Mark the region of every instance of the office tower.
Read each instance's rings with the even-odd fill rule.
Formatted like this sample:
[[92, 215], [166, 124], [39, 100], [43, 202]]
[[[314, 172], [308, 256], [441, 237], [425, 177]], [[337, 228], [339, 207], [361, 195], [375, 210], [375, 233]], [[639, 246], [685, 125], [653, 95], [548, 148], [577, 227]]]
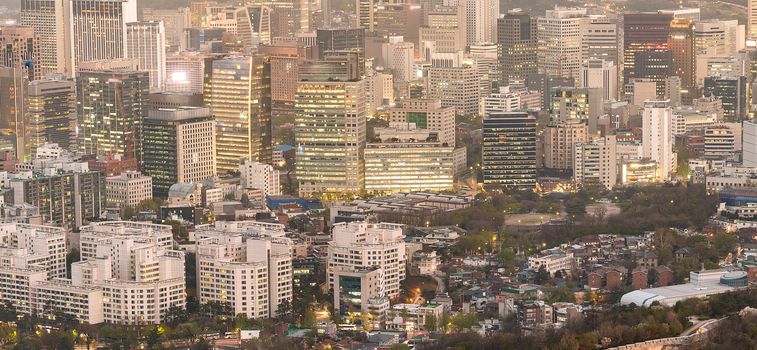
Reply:
[[76, 94], [74, 81], [61, 75], [54, 75], [42, 80], [32, 81], [28, 86], [28, 96], [26, 114], [26, 134], [27, 152], [31, 158], [35, 158], [37, 148], [47, 143], [57, 143], [62, 149], [72, 150], [76, 148], [74, 140], [75, 135], [76, 111]]
[[438, 141], [437, 132], [419, 128], [413, 123], [390, 123], [388, 128], [375, 128], [376, 138], [367, 143], [365, 150], [365, 188], [368, 193], [384, 193], [426, 191], [445, 191], [453, 188], [454, 170], [454, 147]]
[[199, 183], [217, 174], [216, 163], [216, 131], [215, 120], [209, 108], [189, 107], [180, 107], [171, 109], [150, 110], [144, 121], [143, 129], [144, 151], [142, 170], [145, 174], [152, 177], [153, 195], [163, 198], [167, 197], [170, 186], [176, 183]]
[[33, 28], [39, 42], [39, 65], [42, 76], [54, 73], [64, 73], [68, 75], [72, 75], [70, 68], [71, 51], [70, 42], [70, 2], [63, 0], [21, 0], [20, 25]]
[[746, 20], [747, 24], [746, 31], [747, 29], [746, 35], [746, 39], [753, 40], [757, 40], [757, 0], [747, 0], [747, 9]]
[[226, 222], [218, 221], [212, 226], [208, 226], [196, 232], [197, 258], [197, 288], [199, 302], [203, 304], [214, 302], [228, 303], [234, 315], [243, 314], [250, 318], [276, 318], [279, 305], [284, 301], [290, 301], [292, 297], [292, 241], [285, 237], [284, 225], [249, 221]]
[[366, 262], [371, 261], [370, 265], [380, 266], [383, 271], [381, 279], [376, 282], [383, 286], [384, 296], [392, 298], [398, 296], [400, 291], [400, 284], [405, 278], [405, 269], [406, 263], [404, 235], [401, 224], [381, 223], [370, 224], [363, 222], [336, 223], [332, 229], [333, 240], [329, 243], [328, 256], [328, 263], [329, 287], [334, 288], [336, 283], [335, 278], [337, 269], [354, 269], [366, 266]]
[[623, 80], [624, 84], [628, 83], [631, 79], [641, 77], [637, 69], [637, 53], [646, 51], [661, 45], [667, 46], [670, 30], [670, 23], [673, 19], [671, 14], [641, 13], [624, 14], [623, 49]]
[[467, 36], [465, 15], [466, 13], [464, 3], [462, 0], [455, 5], [434, 7], [428, 14], [426, 23], [420, 28], [419, 37], [419, 49], [421, 52], [421, 58], [425, 61], [430, 61], [430, 57], [432, 53], [453, 53], [464, 51], [466, 47], [466, 40]]
[[413, 70], [414, 54], [414, 44], [412, 43], [403, 41], [403, 37], [389, 37], [389, 42], [382, 44], [382, 56], [383, 66], [391, 70], [393, 76], [393, 80], [398, 83], [402, 82], [405, 83], [415, 79], [416, 77]]
[[686, 95], [690, 99], [694, 97], [694, 90], [696, 86], [695, 42], [694, 39], [694, 22], [687, 19], [674, 19], [670, 25], [670, 31], [668, 43], [672, 57], [670, 75], [679, 77], [681, 82], [682, 94]]
[[150, 176], [146, 176], [136, 171], [125, 171], [118, 175], [105, 178], [105, 187], [106, 191], [105, 198], [106, 205], [110, 208], [117, 208], [122, 209], [128, 207], [136, 209], [142, 200], [148, 200], [153, 198], [152, 179]]
[[37, 80], [42, 78], [41, 51], [39, 38], [36, 34], [33, 27], [5, 26], [0, 29], [0, 66], [11, 67], [21, 69], [24, 73], [29, 81]]
[[596, 185], [600, 185], [607, 189], [612, 189], [617, 183], [617, 155], [616, 150], [617, 144], [615, 135], [610, 135], [592, 140], [591, 142], [575, 145], [575, 154], [573, 166], [573, 178], [575, 182], [583, 187], [588, 187]]
[[311, 0], [293, 0], [293, 20], [294, 30], [301, 33], [310, 32], [311, 24]]
[[70, 170], [58, 169], [52, 171], [48, 169], [41, 171], [35, 170], [30, 177], [24, 177], [11, 180], [9, 185], [13, 193], [13, 204], [19, 205], [27, 203], [40, 208], [40, 214], [44, 222], [57, 226], [72, 229], [79, 227], [92, 219], [100, 216], [101, 210], [105, 208], [104, 197], [105, 190], [104, 185], [105, 176], [97, 171], [88, 171], [85, 162], [83, 168]]
[[731, 55], [742, 49], [744, 44], [739, 39], [743, 32], [737, 20], [726, 20], [710, 19], [708, 20], [702, 20], [695, 22], [694, 27], [695, 47], [696, 55], [700, 56], [704, 55], [710, 57], [722, 57]]
[[77, 74], [79, 70], [78, 65], [82, 62], [113, 59], [128, 57], [126, 23], [138, 21], [137, 0], [71, 0], [71, 32], [70, 36], [72, 56], [71, 68], [65, 73]]
[[172, 250], [171, 226], [145, 223], [118, 221], [91, 224], [81, 228], [80, 243], [81, 261], [72, 264], [72, 277], [65, 285], [74, 290], [95, 287], [102, 291], [102, 298], [96, 310], [102, 310], [104, 321], [108, 323], [132, 325], [158, 324], [168, 319], [170, 310], [185, 308], [186, 298], [185, 259], [183, 251]]
[[27, 77], [21, 69], [8, 67], [0, 67], [0, 129], [8, 130], [13, 140], [14, 149], [18, 157], [22, 157], [26, 153], [24, 148], [25, 144], [25, 127], [24, 118], [26, 111], [26, 103]]
[[588, 136], [588, 128], [585, 122], [574, 120], [570, 120], [562, 123], [555, 123], [548, 125], [544, 132], [544, 154], [545, 152], [544, 165], [545, 168], [560, 170], [568, 170], [573, 168], [575, 146], [586, 143]]
[[663, 181], [669, 179], [673, 174], [676, 164], [676, 153], [674, 153], [674, 141], [672, 133], [672, 110], [668, 101], [655, 101], [649, 100], [644, 103], [642, 114], [642, 156], [656, 162], [657, 166], [657, 179]]
[[500, 67], [502, 74], [501, 85], [508, 85], [525, 81], [526, 77], [537, 73], [537, 51], [538, 43], [537, 32], [538, 34], [537, 20], [524, 13], [516, 12], [509, 12], [497, 20], [498, 32], [497, 31], [498, 56]]
[[166, 56], [165, 29], [162, 21], [145, 21], [141, 22], [134, 22], [126, 24], [127, 57], [138, 61], [139, 70], [149, 72], [150, 92], [159, 92], [165, 90], [166, 70]]
[[483, 120], [482, 170], [485, 184], [499, 184], [509, 189], [532, 190], [536, 187], [536, 166], [537, 162], [536, 141], [536, 118], [526, 113], [518, 112], [511, 112], [507, 113], [493, 113]]
[[266, 46], [261, 48], [260, 53], [269, 57], [271, 68], [271, 82], [272, 118], [275, 119], [281, 116], [289, 116], [293, 115], [293, 106], [297, 87], [299, 67], [305, 60], [306, 53], [300, 48], [294, 45], [282, 45], [280, 46]]
[[703, 155], [705, 159], [720, 160], [737, 159], [736, 152], [742, 147], [741, 142], [742, 136], [741, 123], [726, 123], [728, 124], [709, 125], [704, 128], [704, 153]]
[[389, 105], [394, 99], [393, 79], [391, 74], [380, 71], [374, 71], [373, 69], [369, 69], [366, 76], [364, 78], [366, 98], [366, 116], [370, 118], [376, 116], [378, 111], [384, 106]]
[[742, 166], [752, 168], [757, 167], [757, 122], [749, 120], [742, 121], [742, 145], [743, 159]]
[[226, 31], [222, 28], [204, 28], [194, 27], [185, 29], [187, 48], [188, 50], [199, 51], [209, 53], [221, 53], [222, 49], [222, 38]]
[[537, 18], [538, 36], [538, 58], [539, 72], [551, 76], [558, 76], [572, 78], [578, 78], [580, 72], [582, 45], [582, 29], [588, 22], [586, 9], [572, 8], [557, 8], [553, 10], [547, 10], [545, 16]]
[[187, 47], [185, 32], [186, 29], [191, 27], [191, 15], [189, 7], [183, 7], [176, 9], [165, 9], [143, 8], [143, 21], [162, 21], [165, 29], [165, 43], [167, 52], [179, 52], [185, 50]]
[[376, 24], [374, 28], [373, 36], [380, 38], [394, 36], [403, 36], [405, 41], [413, 43], [419, 48], [419, 39], [421, 23], [423, 19], [422, 11], [421, 7], [416, 4], [408, 3], [377, 3], [377, 10], [374, 15]]
[[596, 109], [599, 106], [593, 106], [590, 97], [590, 89], [582, 88], [558, 87], [552, 89], [550, 93], [551, 101], [550, 113], [553, 120], [563, 122], [571, 120], [586, 121], [592, 116], [597, 114]]
[[238, 39], [241, 39], [242, 43], [247, 46], [257, 46], [261, 44], [270, 44], [272, 39], [271, 18], [272, 9], [270, 7], [261, 5], [250, 5], [237, 8], [235, 13], [236, 23], [236, 34]]
[[444, 107], [454, 107], [457, 113], [461, 115], [474, 115], [478, 113], [479, 109], [480, 91], [479, 78], [475, 67], [468, 65], [464, 65], [459, 67], [432, 67], [428, 69], [428, 81], [427, 90], [429, 98], [441, 100]]
[[673, 61], [673, 53], [667, 44], [646, 47], [641, 51], [634, 53], [634, 75], [633, 79], [639, 78], [643, 79], [647, 79], [656, 83], [656, 92], [657, 96], [662, 96], [665, 92], [665, 83], [670, 74]]
[[704, 96], [714, 96], [720, 98], [724, 111], [724, 116], [726, 121], [737, 122], [743, 121], [746, 117], [748, 107], [746, 77], [741, 76], [737, 77], [706, 77], [704, 83]]
[[239, 167], [240, 177], [240, 186], [244, 189], [259, 189], [267, 196], [276, 196], [281, 195], [280, 176], [279, 171], [274, 169], [272, 165], [251, 161], [243, 158], [240, 163]]
[[502, 75], [500, 71], [498, 57], [497, 58], [498, 49], [496, 44], [490, 43], [474, 45], [469, 48], [469, 53], [468, 57], [476, 68], [480, 81], [480, 96], [488, 96], [497, 89]]
[[210, 76], [212, 66], [213, 56], [197, 52], [185, 51], [184, 52], [167, 55], [165, 64], [166, 68], [165, 78], [166, 77], [165, 92], [192, 94], [203, 94], [205, 86], [205, 78]]
[[510, 86], [499, 87], [498, 92], [493, 93], [483, 98], [483, 107], [482, 116], [486, 117], [492, 113], [497, 112], [513, 112], [523, 110], [528, 110], [541, 109], [541, 97], [540, 93], [523, 88], [514, 88]]
[[78, 133], [79, 151], [86, 155], [103, 155], [111, 153], [117, 153], [128, 158], [141, 159], [141, 144], [140, 134], [142, 122], [146, 116], [149, 90], [149, 76], [147, 72], [140, 72], [128, 70], [105, 70], [103, 71], [80, 71], [77, 80], [77, 102]]
[[406, 99], [401, 101], [395, 106], [388, 109], [390, 123], [414, 123], [419, 129], [426, 129], [436, 132], [439, 141], [455, 147], [455, 107], [444, 107], [441, 100], [437, 99]]
[[604, 15], [590, 15], [588, 21], [581, 27], [582, 31], [581, 35], [582, 39], [582, 51], [581, 56], [584, 63], [590, 60], [603, 60], [611, 62], [616, 66], [619, 66], [618, 55], [618, 46], [619, 38], [617, 17], [612, 17]]
[[300, 66], [298, 89], [295, 98], [295, 134], [297, 153], [296, 171], [298, 175], [300, 195], [330, 194], [339, 195], [358, 194], [364, 189], [363, 154], [366, 136], [365, 95], [365, 83], [360, 78], [357, 66], [358, 58], [353, 56], [351, 60], [334, 59], [323, 61], [308, 62]]
[[271, 160], [271, 75], [269, 61], [261, 54], [244, 57], [232, 57], [213, 61], [211, 76], [206, 89], [205, 102], [213, 111], [217, 125], [217, 157], [217, 170], [220, 175], [237, 170], [240, 158], [245, 157], [251, 160], [269, 164]]
[[578, 81], [578, 86], [582, 88], [593, 89], [600, 89], [602, 92], [602, 98], [607, 101], [616, 100], [618, 97], [618, 71], [617, 67], [613, 62], [600, 59], [589, 59], [582, 64], [582, 69]]
[[318, 49], [318, 58], [323, 59], [329, 51], [337, 51], [354, 52], [358, 53], [358, 67], [360, 77], [365, 76], [365, 30], [362, 28], [349, 28], [345, 29], [317, 29], [316, 42]]
[[498, 0], [465, 0], [466, 40], [466, 45], [469, 46], [480, 43], [493, 43], [496, 41], [497, 29], [497, 20], [499, 16], [499, 12], [500, 4]]
[[375, 28], [375, 15], [377, 10], [376, 5], [374, 0], [354, 0], [355, 20], [353, 27], [358, 28], [363, 28], [366, 32], [370, 33], [374, 32]]

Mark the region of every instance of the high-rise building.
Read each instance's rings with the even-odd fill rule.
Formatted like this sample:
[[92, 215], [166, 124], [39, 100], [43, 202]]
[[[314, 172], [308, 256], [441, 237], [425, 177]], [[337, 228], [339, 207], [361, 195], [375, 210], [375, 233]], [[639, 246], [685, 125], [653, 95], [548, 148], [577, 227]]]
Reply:
[[405, 123], [414, 123], [418, 128], [431, 130], [436, 132], [438, 140], [453, 147], [455, 146], [455, 107], [443, 107], [440, 99], [407, 99], [402, 101], [397, 105], [388, 109], [390, 123], [396, 122]]
[[76, 148], [74, 141], [76, 117], [76, 94], [74, 81], [61, 75], [49, 76], [45, 79], [31, 82], [28, 87], [28, 95], [26, 115], [26, 136], [27, 152], [31, 158], [35, 158], [37, 148], [47, 143], [57, 143], [61, 148], [72, 150]]
[[274, 196], [281, 195], [280, 174], [272, 165], [250, 161], [243, 158], [239, 165], [240, 179], [240, 186], [245, 189], [259, 189], [267, 196]]
[[165, 65], [166, 69], [165, 76], [165, 91], [174, 93], [203, 94], [205, 87], [205, 79], [211, 75], [213, 56], [191, 51], [186, 51], [167, 55]]
[[118, 175], [107, 177], [105, 181], [105, 187], [106, 191], [105, 198], [106, 205], [109, 207], [121, 208], [130, 207], [134, 209], [144, 200], [153, 199], [152, 178], [135, 171], [125, 171]]
[[479, 79], [476, 68], [470, 65], [464, 65], [459, 67], [432, 67], [428, 69], [428, 81], [427, 90], [429, 98], [441, 100], [444, 107], [454, 107], [457, 113], [461, 115], [476, 115], [479, 111], [480, 90]]
[[592, 106], [590, 98], [590, 90], [586, 88], [557, 87], [550, 90], [551, 103], [550, 112], [552, 120], [562, 122], [573, 120], [578, 121], [585, 121], [589, 120], [596, 106]]
[[69, 44], [70, 36], [70, 6], [71, 2], [59, 0], [21, 0], [20, 25], [33, 28], [39, 42], [39, 65], [42, 76], [53, 73], [63, 73], [70, 76], [74, 73], [70, 70], [71, 48]]
[[668, 44], [672, 55], [670, 75], [680, 77], [682, 94], [688, 97], [689, 101], [693, 97], [696, 86], [696, 75], [694, 25], [693, 21], [686, 19], [674, 19], [671, 23]]
[[13, 67], [22, 70], [29, 81], [37, 80], [42, 78], [41, 51], [39, 37], [37, 36], [33, 27], [8, 26], [0, 27], [0, 66]]
[[634, 54], [634, 76], [632, 79], [642, 78], [640, 79], [647, 79], [656, 83], [656, 92], [657, 96], [663, 96], [666, 88], [665, 84], [670, 74], [673, 61], [672, 52], [667, 43], [655, 46], [649, 46]]
[[147, 113], [149, 89], [149, 73], [129, 70], [103, 70], [101, 71], [80, 71], [77, 80], [77, 107], [78, 129], [77, 136], [80, 153], [87, 155], [103, 155], [113, 153], [117, 153], [129, 158], [141, 159], [141, 137], [140, 133], [143, 121]]
[[576, 183], [584, 187], [595, 185], [600, 185], [607, 189], [612, 189], [617, 183], [618, 168], [617, 170], [616, 135], [605, 136], [586, 143], [575, 145], [573, 168], [573, 178]]
[[497, 20], [498, 32], [497, 31], [498, 55], [500, 67], [502, 74], [501, 85], [507, 85], [525, 81], [526, 77], [538, 73], [537, 60], [537, 54], [538, 40], [537, 33], [538, 29], [537, 24], [537, 20], [527, 14], [518, 12], [509, 12]]
[[17, 155], [22, 156], [26, 153], [25, 148], [25, 135], [26, 135], [24, 118], [26, 109], [26, 93], [28, 81], [27, 77], [21, 69], [10, 67], [0, 67], [0, 129], [7, 130], [8, 137], [12, 139], [12, 145]]
[[657, 163], [657, 176], [658, 180], [667, 180], [672, 176], [675, 169], [677, 159], [674, 150], [674, 142], [672, 130], [673, 114], [668, 101], [655, 101], [649, 100], [644, 103], [642, 114], [642, 156]]
[[272, 37], [271, 19], [272, 11], [271, 7], [260, 5], [247, 5], [236, 9], [235, 13], [236, 25], [236, 37], [241, 40], [244, 45], [249, 46], [257, 46], [263, 44], [270, 44]]
[[582, 88], [593, 89], [600, 89], [604, 100], [609, 101], [618, 99], [618, 71], [617, 67], [613, 62], [600, 59], [589, 59], [582, 64], [581, 74], [578, 80], [578, 86]]
[[679, 7], [681, 8], [669, 9], [662, 9], [657, 11], [658, 13], [671, 15], [675, 19], [682, 19], [689, 20], [693, 22], [701, 20], [701, 12], [700, 8], [693, 8]]
[[636, 64], [637, 58], [637, 53], [656, 48], [662, 45], [667, 46], [670, 30], [670, 23], [673, 18], [671, 14], [645, 13], [630, 13], [624, 15], [623, 26], [623, 79], [624, 85], [634, 78], [641, 78]]
[[588, 128], [585, 122], [575, 120], [568, 120], [570, 121], [548, 125], [543, 134], [544, 140], [544, 151], [545, 155], [544, 162], [544, 167], [551, 169], [562, 170], [574, 169], [573, 168], [575, 146], [586, 143], [588, 136]]
[[619, 66], [618, 55], [619, 51], [618, 47], [619, 37], [617, 17], [604, 15], [590, 15], [588, 21], [582, 27], [582, 59], [584, 63], [590, 60], [603, 60], [611, 62], [616, 66]]
[[365, 76], [365, 30], [362, 28], [349, 28], [345, 29], [318, 29], [316, 35], [316, 42], [318, 49], [319, 58], [323, 59], [329, 51], [339, 51], [356, 52], [358, 55], [358, 70], [361, 77]]
[[128, 23], [126, 24], [127, 57], [136, 60], [138, 65], [138, 70], [149, 72], [150, 92], [160, 92], [165, 89], [166, 73], [166, 56], [165, 29], [162, 21], [144, 21]]
[[383, 271], [382, 278], [375, 282], [383, 286], [384, 296], [392, 298], [398, 296], [400, 291], [400, 284], [405, 278], [406, 273], [405, 269], [406, 263], [405, 245], [402, 225], [387, 223], [370, 224], [363, 222], [336, 223], [332, 229], [333, 240], [329, 243], [328, 256], [328, 265], [327, 269], [330, 287], [335, 289], [336, 283], [337, 269], [354, 269], [372, 266], [380, 266]]
[[364, 188], [363, 150], [365, 146], [366, 130], [366, 118], [365, 83], [361, 80], [357, 66], [359, 59], [353, 56], [351, 60], [345, 60], [338, 58], [322, 61], [308, 62], [300, 66], [298, 87], [294, 102], [295, 114], [297, 159], [296, 166], [300, 195], [329, 194], [359, 194]]
[[413, 71], [414, 53], [414, 49], [415, 47], [413, 43], [405, 42], [402, 37], [390, 37], [388, 43], [382, 44], [382, 58], [385, 67], [391, 70], [394, 82], [398, 83], [402, 82], [406, 83], [416, 78]]
[[467, 46], [482, 43], [495, 43], [497, 35], [497, 20], [499, 16], [500, 3], [499, 0], [465, 0], [466, 39]]
[[743, 121], [746, 117], [748, 106], [747, 95], [748, 97], [746, 77], [742, 76], [737, 77], [706, 77], [704, 83], [704, 94], [707, 96], [714, 96], [721, 99], [726, 121], [737, 122]]
[[272, 162], [271, 127], [271, 79], [270, 64], [266, 57], [259, 55], [242, 57], [232, 57], [213, 61], [211, 74], [204, 98], [207, 105], [211, 107], [217, 123], [216, 139], [217, 145], [217, 170], [220, 175], [237, 169], [241, 157], [267, 164]]
[[539, 72], [551, 76], [558, 76], [572, 78], [578, 78], [582, 60], [582, 31], [589, 21], [586, 9], [572, 8], [557, 8], [553, 10], [547, 10], [545, 16], [538, 18], [538, 58]]
[[75, 74], [79, 71], [78, 64], [82, 62], [113, 59], [128, 57], [126, 23], [138, 21], [137, 0], [71, 0], [71, 32], [70, 36], [71, 54], [72, 59], [70, 63], [71, 67], [66, 73]]
[[199, 183], [217, 174], [216, 165], [216, 132], [215, 119], [208, 108], [178, 107], [180, 108], [151, 110], [143, 123], [143, 133], [144, 147], [142, 168], [145, 174], [152, 177], [153, 194], [157, 197], [167, 197], [170, 186], [176, 183]]
[[750, 40], [757, 40], [757, 0], [747, 0], [747, 11], [746, 18], [747, 16], [746, 38]]
[[197, 259], [197, 286], [199, 303], [217, 302], [228, 303], [234, 315], [243, 314], [250, 318], [276, 318], [280, 302], [292, 300], [292, 241], [285, 237], [284, 225], [249, 221], [240, 221], [228, 222], [218, 221], [212, 226], [196, 231]]
[[180, 52], [187, 48], [185, 29], [191, 27], [191, 15], [189, 7], [183, 7], [176, 9], [167, 9], [143, 8], [143, 21], [163, 21], [165, 29], [165, 43], [167, 52]]
[[485, 184], [498, 184], [510, 189], [533, 190], [536, 185], [536, 166], [537, 162], [536, 139], [536, 118], [526, 113], [518, 112], [510, 112], [508, 113], [493, 113], [483, 120], [482, 170]]
[[466, 47], [467, 30], [465, 3], [461, 1], [455, 5], [447, 6], [439, 6], [432, 8], [426, 16], [426, 20], [419, 33], [419, 48], [421, 52], [421, 58], [426, 61], [430, 61], [430, 56], [434, 53], [454, 53], [464, 51]]
[[743, 166], [752, 168], [757, 167], [757, 122], [749, 120], [742, 121], [742, 132], [743, 130], [742, 139]]

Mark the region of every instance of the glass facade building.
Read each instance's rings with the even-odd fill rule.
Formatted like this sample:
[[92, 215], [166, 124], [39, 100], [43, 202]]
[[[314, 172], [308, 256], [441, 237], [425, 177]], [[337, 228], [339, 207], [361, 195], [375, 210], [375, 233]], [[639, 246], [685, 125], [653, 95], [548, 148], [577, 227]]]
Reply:
[[532, 190], [536, 185], [536, 118], [525, 113], [511, 112], [507, 113], [493, 113], [483, 121], [483, 147], [482, 151], [483, 165], [484, 184], [499, 184], [509, 189]]

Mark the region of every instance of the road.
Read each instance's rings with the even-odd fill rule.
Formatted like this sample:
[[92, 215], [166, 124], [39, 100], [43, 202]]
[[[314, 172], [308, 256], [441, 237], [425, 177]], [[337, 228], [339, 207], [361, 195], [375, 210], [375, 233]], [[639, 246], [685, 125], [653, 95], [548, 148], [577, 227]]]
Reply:
[[439, 277], [435, 274], [431, 276], [436, 280], [437, 284], [436, 295], [443, 294], [446, 292], [446, 287], [442, 278]]
[[698, 323], [690, 327], [686, 330], [682, 332], [680, 336], [687, 336], [692, 334], [696, 332], [700, 329], [704, 327], [703, 331], [707, 331], [707, 327], [716, 323], [720, 320], [718, 319], [709, 319]]

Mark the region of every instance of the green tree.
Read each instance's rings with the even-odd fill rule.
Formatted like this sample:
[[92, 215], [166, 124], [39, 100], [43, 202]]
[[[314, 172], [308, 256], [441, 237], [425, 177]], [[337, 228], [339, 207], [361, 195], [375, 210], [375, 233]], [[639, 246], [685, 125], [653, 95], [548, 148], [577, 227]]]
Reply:
[[453, 329], [459, 332], [463, 331], [468, 330], [474, 325], [478, 324], [478, 316], [474, 313], [470, 313], [462, 312], [456, 314], [452, 316], [450, 321], [452, 325]]
[[550, 281], [550, 275], [549, 271], [546, 270], [546, 265], [542, 264], [537, 271], [535, 281], [538, 284], [543, 284], [549, 281]]

